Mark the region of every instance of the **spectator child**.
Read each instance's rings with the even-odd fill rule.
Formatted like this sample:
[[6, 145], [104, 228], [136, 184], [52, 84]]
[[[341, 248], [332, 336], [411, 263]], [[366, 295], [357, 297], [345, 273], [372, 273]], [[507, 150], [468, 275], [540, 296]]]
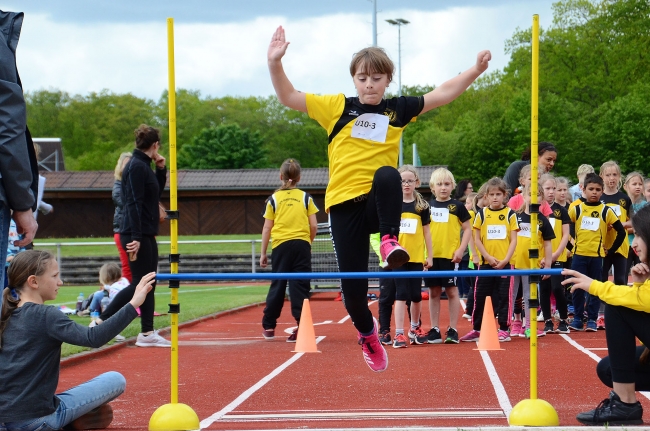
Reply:
[[571, 199], [571, 202], [578, 200], [582, 197], [583, 183], [585, 176], [590, 173], [595, 173], [594, 167], [588, 164], [583, 164], [578, 167], [576, 175], [578, 179], [578, 183], [573, 186], [569, 188], [569, 195]]
[[[421, 271], [425, 268], [431, 268], [432, 254], [429, 205], [417, 190], [420, 185], [420, 180], [416, 169], [410, 165], [405, 165], [399, 168], [402, 183], [403, 199], [399, 239], [399, 243], [403, 245], [409, 254], [409, 262], [394, 270], [399, 271]], [[406, 303], [410, 300], [410, 329], [407, 336], [413, 344], [422, 344], [426, 343], [426, 334], [422, 330], [420, 325], [422, 276], [415, 278], [395, 278], [396, 293], [395, 298], [395, 325], [396, 329], [393, 344], [393, 348], [404, 348], [408, 345], [403, 326], [406, 313]]]
[[91, 312], [97, 311], [101, 313], [101, 301], [106, 294], [111, 302], [118, 292], [129, 286], [130, 282], [129, 280], [122, 276], [122, 272], [119, 265], [115, 263], [108, 263], [101, 266], [99, 273], [99, 278], [101, 289], [94, 293], [89, 308]]
[[[524, 205], [517, 213], [517, 221], [519, 226], [515, 251], [512, 259], [513, 269], [530, 269], [529, 249], [531, 249], [533, 229], [531, 222], [530, 207], [532, 201], [531, 196], [532, 189], [528, 186], [524, 186], [522, 193], [524, 200]], [[539, 267], [546, 268], [551, 266], [552, 248], [551, 241], [555, 236], [553, 228], [547, 218], [543, 214], [538, 214], [537, 226], [539, 258]], [[530, 332], [536, 320], [526, 313], [527, 323], [522, 325], [521, 310], [514, 310], [514, 319], [511, 324], [510, 336], [516, 336], [530, 338]], [[518, 293], [517, 289], [522, 288], [523, 304], [527, 305], [530, 299], [530, 290], [529, 275], [518, 275], [513, 277], [513, 285], [510, 294], [510, 304], [514, 305]], [[543, 193], [538, 190], [538, 202], [542, 199]], [[540, 337], [546, 334], [542, 331], [538, 331], [536, 336]], [[549, 278], [546, 274], [542, 279]], [[501, 341], [510, 341], [506, 339]]]
[[[399, 172], [394, 168], [398, 155], [400, 138], [405, 127], [419, 115], [451, 102], [466, 90], [487, 68], [491, 55], [489, 51], [479, 52], [475, 65], [420, 97], [383, 98], [392, 79], [394, 65], [383, 50], [375, 47], [365, 48], [354, 55], [349, 69], [358, 96], [346, 98], [343, 94], [321, 96], [296, 90], [285, 74], [282, 61], [288, 46], [283, 27], [278, 27], [271, 40], [267, 57], [272, 82], [280, 103], [290, 108], [306, 113], [327, 131], [329, 138], [329, 183], [326, 191], [325, 206], [330, 218], [331, 231], [340, 272], [368, 271], [369, 234], [380, 231], [382, 260], [387, 262], [389, 268], [396, 268], [409, 261], [409, 256], [397, 240], [399, 234], [402, 196]], [[375, 372], [386, 370], [389, 358], [378, 337], [377, 324], [367, 306], [368, 279], [345, 279], [341, 282], [345, 306], [358, 333], [358, 342], [367, 365]]]
[[[316, 214], [318, 210], [309, 194], [297, 188], [301, 173], [300, 163], [294, 159], [287, 159], [282, 164], [280, 170], [281, 187], [267, 200], [263, 216], [265, 220], [262, 232], [262, 243], [260, 261], [260, 267], [265, 268], [268, 263], [267, 250], [270, 238], [272, 250], [272, 273], [311, 272], [311, 245], [317, 233], [317, 225]], [[310, 298], [310, 279], [272, 280], [267, 296], [262, 321], [264, 339], [274, 339], [275, 329], [284, 303], [286, 287], [288, 281], [292, 315], [299, 325], [304, 299]], [[297, 342], [297, 328], [288, 337], [287, 342]]]
[[[461, 261], [464, 253], [468, 246], [471, 235], [470, 215], [463, 203], [455, 199], [451, 199], [451, 194], [455, 186], [455, 181], [452, 173], [444, 168], [438, 168], [432, 172], [429, 185], [433, 194], [430, 204], [431, 220], [430, 228], [433, 241], [433, 251], [432, 270], [441, 271], [453, 271]], [[429, 307], [431, 328], [426, 335], [415, 340], [419, 344], [426, 343], [435, 344], [440, 343], [455, 344], [459, 342], [457, 328], [458, 319], [460, 310], [460, 300], [456, 283], [456, 277], [438, 277], [434, 278], [425, 278], [425, 284], [429, 289]], [[443, 341], [439, 325], [441, 288], [445, 288], [448, 300], [449, 314], [449, 324]]]
[[[628, 195], [632, 203], [630, 214], [630, 218], [644, 206], [648, 203], [647, 202], [643, 195], [644, 181], [643, 175], [639, 172], [634, 171], [628, 174], [625, 179], [624, 184], [624, 188]], [[628, 276], [630, 272], [631, 267], [639, 263], [638, 256], [633, 251], [631, 245], [634, 238], [634, 232], [631, 227], [627, 229], [628, 233], [628, 241], [630, 245], [630, 249], [628, 252], [627, 266], [625, 275]]]
[[[473, 198], [471, 203], [471, 207], [467, 208], [470, 215], [470, 221], [472, 227], [476, 216], [479, 209], [489, 205], [486, 198], [487, 183], [483, 183]], [[477, 279], [475, 276], [470, 278], [469, 283], [470, 285], [465, 306], [465, 311], [462, 317], [471, 321], [474, 306], [475, 288]], [[470, 237], [469, 247], [471, 254], [471, 265], [472, 269], [478, 270], [481, 256], [475, 244], [472, 230], [472, 234]], [[495, 295], [493, 295], [493, 304], [497, 305], [495, 302]]]
[[43, 305], [45, 301], [54, 300], [62, 283], [59, 274], [59, 267], [53, 255], [46, 251], [28, 250], [17, 255], [8, 270], [9, 288], [4, 289], [2, 297], [3, 307], [0, 323], [0, 379], [2, 386], [0, 393], [0, 422], [7, 430], [58, 430], [68, 425], [73, 429], [106, 428], [113, 418], [112, 409], [108, 403], [124, 392], [126, 382], [123, 376], [116, 372], [107, 372], [75, 387], [57, 394], [62, 343], [96, 348], [105, 344], [126, 327], [137, 315], [136, 308], [142, 304], [155, 279], [155, 273], [146, 274], [137, 286], [130, 301], [101, 325], [91, 328], [78, 325], [55, 307]]
[[[566, 182], [561, 182], [549, 174], [544, 174], [541, 180], [541, 186], [544, 194], [543, 198], [551, 205], [552, 212], [548, 218], [556, 237], [551, 240], [552, 252], [550, 269], [564, 268], [567, 259], [566, 248], [570, 235], [570, 221], [566, 208], [554, 201], [557, 190], [557, 185], [561, 184], [563, 195], [562, 199], [566, 201]], [[540, 283], [540, 302], [545, 322], [544, 333], [569, 333], [567, 318], [568, 311], [565, 293], [565, 289], [561, 283], [564, 278], [560, 275], [553, 275], [546, 279], [542, 279]], [[560, 317], [556, 330], [553, 326], [551, 305], [551, 297], [555, 298], [556, 309]]]
[[[508, 201], [508, 206], [515, 211], [517, 211], [524, 206], [524, 198], [520, 191], [525, 187], [530, 187], [532, 179], [531, 174], [531, 165], [526, 165], [521, 169], [519, 181], [521, 185], [514, 193], [515, 193]], [[540, 203], [540, 212], [547, 217], [551, 212], [550, 207], [546, 201]], [[545, 168], [542, 166], [538, 166], [538, 183]]]
[[649, 178], [645, 178], [644, 183], [643, 190], [643, 194], [646, 201], [646, 202], [650, 202], [650, 176]]
[[[603, 189], [603, 179], [594, 173], [590, 173], [585, 176], [582, 188], [585, 198], [569, 209], [569, 217], [574, 225], [576, 233], [572, 264], [572, 270], [582, 273], [591, 278], [598, 279], [602, 278], [603, 257], [619, 248], [625, 239], [626, 235], [625, 229], [612, 208], [600, 201]], [[585, 305], [585, 292], [579, 289], [572, 291], [572, 295], [575, 318], [570, 325], [570, 330], [583, 331], [583, 323], [582, 318]], [[600, 304], [599, 299], [594, 296], [588, 296], [587, 319], [586, 331], [597, 331], [597, 320]], [[611, 248], [607, 250], [604, 246], [605, 238], [610, 225], [618, 233]]]
[[[632, 202], [629, 196], [619, 190], [622, 184], [622, 177], [619, 165], [613, 161], [607, 161], [600, 167], [600, 175], [604, 182], [604, 189], [600, 201], [612, 208], [625, 229], [631, 229], [630, 216], [632, 209]], [[608, 251], [607, 255], [603, 257], [602, 281], [607, 281], [609, 276], [610, 268], [613, 269], [614, 277], [614, 284], [623, 285], [627, 284], [627, 260], [630, 247], [627, 234], [624, 236], [624, 240], [620, 247], [615, 249], [610, 249], [617, 235], [614, 230], [608, 230], [604, 243], [604, 246]], [[597, 326], [600, 330], [605, 328], [604, 315], [604, 304], [601, 305], [597, 321]]]
[[[516, 213], [504, 204], [508, 190], [505, 182], [498, 177], [494, 177], [487, 182], [486, 188], [489, 205], [479, 210], [476, 215], [473, 225], [473, 230], [475, 244], [481, 255], [480, 271], [490, 271], [496, 269], [502, 269], [508, 265], [514, 253], [516, 247], [518, 226]], [[499, 302], [495, 309], [498, 315], [500, 341], [510, 341], [508, 332], [510, 276], [496, 277], [482, 277], [479, 271], [475, 292], [475, 301], [472, 317], [473, 329], [459, 340], [462, 341], [478, 341], [480, 333], [486, 297], [498, 291]]]

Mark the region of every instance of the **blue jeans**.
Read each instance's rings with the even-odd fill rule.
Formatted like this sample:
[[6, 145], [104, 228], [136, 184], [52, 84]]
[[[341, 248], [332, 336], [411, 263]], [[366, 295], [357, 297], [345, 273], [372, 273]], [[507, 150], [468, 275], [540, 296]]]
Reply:
[[[585, 301], [585, 295], [587, 298], [587, 310], [588, 320], [597, 321], [598, 313], [600, 306], [600, 299], [597, 297], [588, 293], [581, 289], [576, 289], [572, 295], [574, 310], [574, 318], [581, 322], [583, 317]], [[572, 265], [572, 269], [585, 275], [595, 280], [600, 280], [604, 260], [600, 257], [592, 257], [577, 255], [573, 255]]]
[[[4, 267], [6, 260], [7, 256], [8, 244], [8, 236], [11, 217], [9, 207], [4, 203], [0, 201], [0, 262]], [[5, 287], [6, 283], [5, 277], [6, 275], [6, 271], [1, 271], [0, 280], [0, 284], [2, 287], [0, 291]], [[1, 304], [0, 309], [1, 311]]]
[[120, 373], [112, 371], [100, 375], [89, 381], [56, 395], [60, 402], [57, 410], [50, 415], [38, 418], [14, 422], [0, 423], [0, 431], [48, 431], [59, 430], [74, 420], [96, 408], [113, 400], [124, 392], [126, 385], [126, 380]]

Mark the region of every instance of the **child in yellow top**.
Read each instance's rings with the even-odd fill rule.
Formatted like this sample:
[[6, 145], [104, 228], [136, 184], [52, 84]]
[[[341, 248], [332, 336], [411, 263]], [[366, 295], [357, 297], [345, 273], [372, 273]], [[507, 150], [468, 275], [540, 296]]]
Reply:
[[[524, 198], [524, 204], [517, 213], [517, 218], [520, 229], [517, 233], [517, 242], [512, 261], [513, 269], [530, 269], [529, 249], [531, 249], [531, 240], [533, 228], [530, 212], [531, 198], [531, 186], [524, 186], [521, 194]], [[537, 320], [526, 313], [527, 321], [522, 328], [521, 310], [513, 309], [519, 289], [522, 289], [523, 304], [528, 304], [530, 297], [530, 288], [529, 275], [518, 275], [513, 277], [513, 282], [510, 293], [510, 316], [514, 313], [514, 319], [511, 324], [510, 336], [516, 336], [530, 338], [531, 324]], [[555, 236], [552, 226], [544, 215], [537, 214], [539, 263], [542, 268], [551, 266], [552, 248], [551, 241]], [[544, 336], [546, 332], [538, 331], [538, 337]], [[538, 191], [538, 203], [542, 198], [542, 193]], [[544, 280], [549, 276], [543, 276]]]
[[[396, 271], [421, 271], [425, 268], [430, 268], [432, 259], [432, 242], [431, 238], [429, 205], [416, 189], [421, 183], [416, 169], [410, 165], [403, 165], [399, 170], [402, 180], [403, 199], [399, 241], [409, 253], [410, 258], [409, 262], [396, 269]], [[393, 348], [405, 348], [408, 344], [404, 331], [404, 322], [406, 311], [406, 303], [410, 301], [410, 313], [411, 319], [408, 337], [413, 343], [424, 344], [417, 341], [427, 337], [420, 327], [422, 276], [415, 278], [395, 278], [395, 324], [396, 330], [393, 344]]]
[[[602, 274], [603, 257], [610, 253], [614, 253], [624, 241], [626, 234], [625, 229], [612, 208], [604, 204], [600, 201], [603, 189], [603, 179], [594, 173], [590, 173], [585, 176], [583, 187], [584, 200], [579, 200], [577, 204], [569, 209], [569, 217], [575, 225], [576, 237], [572, 265], [572, 269], [599, 280]], [[579, 331], [583, 330], [583, 323], [582, 319], [585, 300], [585, 292], [577, 289], [572, 295], [575, 317], [574, 321], [570, 325], [570, 329]], [[596, 321], [600, 304], [599, 298], [590, 296], [587, 309], [588, 318], [585, 330], [595, 332], [597, 328]], [[604, 245], [607, 232], [610, 226], [618, 233], [611, 249], [606, 249]]]
[[635, 389], [635, 382], [640, 376], [634, 373], [639, 368], [636, 341], [636, 337], [646, 346], [650, 346], [650, 273], [648, 249], [650, 242], [650, 206], [645, 206], [632, 216], [632, 224], [636, 234], [631, 246], [641, 262], [632, 268], [633, 286], [619, 285], [608, 281], [602, 282], [574, 270], [564, 270], [563, 275], [570, 276], [562, 284], [572, 285], [571, 290], [573, 294], [580, 291], [587, 292], [606, 303], [605, 314], [607, 325], [606, 335], [613, 385], [613, 389], [608, 398], [595, 409], [577, 415], [577, 420], [586, 425], [631, 425], [642, 424], [642, 405], [636, 400]]
[[[430, 202], [431, 214], [431, 236], [433, 240], [433, 253], [432, 270], [445, 271], [454, 271], [467, 248], [471, 235], [470, 215], [462, 202], [451, 198], [451, 193], [456, 186], [453, 174], [445, 168], [438, 168], [432, 172], [429, 185], [434, 196]], [[435, 344], [444, 342], [448, 344], [455, 344], [459, 342], [458, 334], [456, 329], [460, 310], [460, 300], [456, 281], [456, 277], [437, 277], [435, 278], [425, 278], [425, 284], [429, 289], [429, 307], [431, 328], [425, 336], [415, 340], [417, 344], [424, 343]], [[439, 328], [440, 299], [443, 286], [447, 295], [449, 311], [449, 324], [443, 341]]]
[[[272, 82], [279, 102], [290, 108], [306, 113], [320, 124], [328, 133], [329, 180], [326, 192], [325, 209], [330, 215], [330, 226], [340, 272], [368, 272], [369, 234], [379, 232], [382, 239], [380, 251], [389, 268], [399, 267], [410, 259], [397, 240], [400, 227], [402, 193], [399, 174], [395, 167], [398, 156], [401, 136], [405, 127], [419, 115], [451, 102], [464, 92], [488, 66], [491, 55], [488, 50], [480, 52], [473, 66], [420, 97], [400, 97], [384, 98], [385, 91], [391, 82], [394, 70], [394, 64], [381, 48], [373, 47], [366, 48], [354, 54], [350, 67], [350, 73], [357, 93], [357, 97], [346, 97], [342, 94], [321, 96], [296, 90], [286, 75], [282, 63], [288, 44], [283, 27], [278, 27], [272, 37], [267, 54], [268, 65]], [[377, 325], [369, 309], [367, 300], [368, 284], [367, 279], [343, 279], [341, 285], [346, 309], [358, 333], [358, 342], [367, 365], [375, 372], [386, 370], [388, 363], [388, 357], [378, 338]]]
[[[488, 180], [486, 188], [489, 205], [481, 209], [477, 213], [473, 224], [475, 245], [481, 254], [481, 260], [480, 271], [489, 271], [495, 269], [502, 269], [508, 266], [516, 248], [518, 225], [516, 213], [505, 205], [505, 201], [507, 194], [507, 186], [502, 179], [496, 177]], [[509, 341], [508, 327], [509, 319], [509, 294], [511, 278], [507, 276], [497, 277], [482, 277], [479, 271], [475, 292], [475, 299], [472, 317], [473, 330], [461, 338], [460, 341], [472, 342], [479, 339], [486, 298], [497, 291], [499, 298], [499, 303], [496, 311], [500, 327], [499, 334], [500, 341]]]
[[[318, 210], [309, 194], [296, 187], [300, 179], [301, 165], [294, 159], [286, 159], [280, 169], [281, 187], [267, 200], [264, 214], [265, 222], [263, 226], [260, 265], [263, 269], [268, 265], [267, 250], [269, 239], [272, 239], [272, 273], [311, 272], [311, 244], [317, 232], [317, 223], [316, 214]], [[272, 280], [267, 296], [262, 321], [264, 339], [274, 339], [274, 331], [284, 303], [286, 287], [288, 281], [292, 315], [299, 325], [304, 300], [310, 297], [310, 279]], [[297, 329], [288, 337], [287, 342], [296, 342]]]

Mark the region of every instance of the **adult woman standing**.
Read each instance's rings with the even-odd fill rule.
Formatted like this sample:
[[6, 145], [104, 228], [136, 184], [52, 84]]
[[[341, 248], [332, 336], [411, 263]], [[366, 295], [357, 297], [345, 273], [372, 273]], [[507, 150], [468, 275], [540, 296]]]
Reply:
[[112, 199], [115, 207], [113, 221], [114, 240], [116, 244], [120, 257], [122, 272], [122, 276], [125, 277], [130, 283], [132, 280], [132, 275], [129, 266], [129, 260], [127, 254], [120, 241], [120, 230], [122, 219], [123, 204], [122, 199], [122, 174], [124, 169], [131, 158], [131, 153], [125, 152], [120, 154], [119, 158], [116, 165], [114, 173], [114, 182], [112, 192]]
[[[521, 159], [510, 164], [505, 173], [503, 179], [510, 190], [511, 196], [515, 194], [515, 190], [519, 187], [519, 181], [521, 169], [526, 165], [530, 164], [531, 156], [531, 148], [529, 147], [522, 155]], [[551, 171], [556, 161], [558, 153], [556, 148], [552, 143], [546, 142], [539, 142], [538, 147], [538, 167], [544, 170], [544, 174]]]
[[[155, 237], [158, 233], [159, 223], [159, 214], [158, 203], [165, 185], [167, 172], [164, 157], [158, 153], [160, 146], [160, 131], [143, 123], [134, 131], [136, 138], [133, 154], [122, 175], [122, 187], [123, 217], [120, 229], [120, 242], [129, 255], [129, 264], [132, 274], [132, 283], [120, 292], [116, 296], [101, 315], [99, 323], [115, 313], [131, 300], [136, 286], [133, 281], [140, 280], [145, 274], [157, 271], [158, 261], [158, 249]], [[155, 303], [154, 294], [155, 284], [140, 307], [141, 321], [141, 332], [136, 339], [136, 345], [142, 347], [170, 347], [170, 342], [154, 331], [153, 319]], [[155, 164], [155, 174], [151, 168], [152, 160]]]

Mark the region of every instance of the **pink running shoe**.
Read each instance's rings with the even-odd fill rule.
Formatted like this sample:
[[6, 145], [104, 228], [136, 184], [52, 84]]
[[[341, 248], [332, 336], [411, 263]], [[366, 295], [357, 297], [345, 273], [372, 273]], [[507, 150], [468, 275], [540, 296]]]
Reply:
[[512, 337], [525, 337], [524, 333], [524, 329], [522, 327], [522, 321], [514, 320], [511, 322], [510, 335]]
[[392, 269], [397, 268], [408, 262], [410, 258], [408, 253], [398, 242], [396, 236], [384, 235], [381, 240], [380, 247], [380, 252], [382, 260], [387, 264], [387, 268]]
[[461, 337], [459, 341], [468, 342], [475, 342], [479, 340], [480, 335], [480, 331], [472, 330], [467, 334], [462, 337]]
[[511, 339], [510, 335], [507, 331], [503, 330], [499, 330], [498, 333], [498, 338], [500, 342], [506, 342], [511, 341]]
[[363, 337], [359, 332], [358, 335], [358, 344], [362, 346], [362, 348], [364, 359], [368, 366], [375, 372], [380, 372], [386, 370], [388, 365], [388, 357], [386, 352], [378, 337], [378, 325], [376, 320], [373, 316], [374, 327], [372, 335]]

